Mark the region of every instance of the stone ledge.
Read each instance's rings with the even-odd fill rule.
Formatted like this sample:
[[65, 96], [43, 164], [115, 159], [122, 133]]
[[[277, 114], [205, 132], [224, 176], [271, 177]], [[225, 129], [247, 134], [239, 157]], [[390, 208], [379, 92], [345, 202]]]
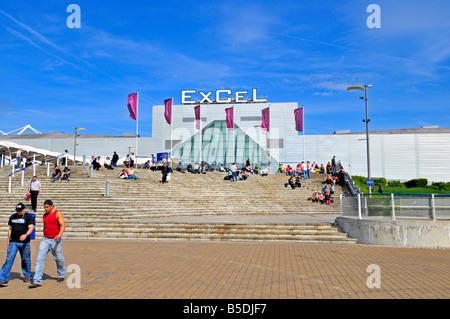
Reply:
[[359, 244], [399, 247], [424, 248], [450, 248], [450, 221], [446, 220], [440, 220], [436, 221], [428, 220], [412, 220], [371, 219], [361, 219], [349, 217], [337, 217], [336, 222], [350, 238], [357, 238]]

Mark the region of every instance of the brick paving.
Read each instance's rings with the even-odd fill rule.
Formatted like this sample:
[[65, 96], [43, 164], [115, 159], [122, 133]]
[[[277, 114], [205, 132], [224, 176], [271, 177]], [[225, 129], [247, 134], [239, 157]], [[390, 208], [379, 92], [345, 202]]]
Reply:
[[[78, 265], [81, 271], [80, 288], [68, 288], [73, 283], [74, 272], [68, 272], [66, 282], [56, 283], [56, 266], [51, 254], [47, 255], [42, 288], [28, 289], [28, 284], [22, 281], [19, 257], [16, 257], [8, 287], [0, 289], [0, 299], [170, 299], [243, 299], [417, 299], [450, 299], [450, 249], [425, 249], [378, 247], [361, 245], [235, 242], [163, 241], [77, 241], [66, 240], [63, 244], [63, 251], [67, 265]], [[373, 264], [380, 266], [380, 288], [368, 288], [367, 279], [372, 273], [367, 272], [368, 266]], [[32, 242], [32, 272], [34, 266], [39, 240]], [[6, 255], [6, 239], [0, 253], [0, 263], [4, 262]]]

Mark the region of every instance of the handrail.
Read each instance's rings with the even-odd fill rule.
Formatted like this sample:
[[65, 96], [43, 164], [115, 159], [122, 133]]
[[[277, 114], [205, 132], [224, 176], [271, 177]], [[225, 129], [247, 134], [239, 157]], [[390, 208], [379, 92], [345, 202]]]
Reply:
[[7, 176], [10, 177], [14, 175], [19, 172], [24, 171], [29, 167], [35, 165], [33, 164], [38, 164], [38, 162], [36, 161], [32, 163], [12, 173]]
[[22, 158], [27, 158], [31, 156], [31, 155], [38, 154], [37, 152], [32, 152], [34, 153], [26, 154], [28, 155]]
[[[421, 197], [431, 197], [432, 195], [442, 197], [450, 197], [450, 194], [436, 193], [379, 193], [365, 194], [361, 193], [360, 195], [363, 197], [379, 196], [386, 196], [397, 195], [401, 197], [406, 197], [410, 196], [412, 197], [416, 196]], [[354, 196], [359, 195], [356, 193], [352, 193], [354, 194], [341, 194], [344, 196]]]
[[[364, 217], [391, 217], [394, 221], [397, 217], [404, 218], [430, 218], [434, 221], [441, 218], [448, 219], [450, 212], [450, 205], [448, 205], [448, 200], [437, 205], [436, 198], [449, 198], [450, 194], [440, 194], [430, 193], [422, 194], [400, 193], [392, 193], [388, 194], [372, 194], [364, 198], [364, 194], [340, 194], [340, 217], [353, 216], [355, 207], [357, 208], [358, 214], [358, 218], [361, 219]], [[414, 199], [418, 197], [431, 200], [429, 205], [423, 205], [423, 202], [418, 205], [413, 205], [409, 202], [397, 202], [394, 200], [400, 198], [409, 199], [407, 198]], [[417, 216], [417, 214], [406, 214], [402, 213], [400, 216], [395, 212], [399, 210], [411, 210], [415, 211], [420, 210], [429, 210], [429, 214], [422, 216]], [[344, 197], [357, 197], [357, 205], [353, 204], [348, 205], [344, 203]], [[370, 198], [377, 196], [386, 196], [387, 202], [370, 201]], [[443, 211], [444, 215], [439, 216], [437, 213]], [[347, 211], [346, 213], [346, 208], [351, 208], [353, 212]], [[375, 210], [375, 215], [369, 212]], [[365, 201], [361, 201], [363, 197]]]
[[47, 163], [62, 156], [66, 154], [68, 154], [68, 152], [65, 152], [61, 154], [46, 161], [46, 163]]

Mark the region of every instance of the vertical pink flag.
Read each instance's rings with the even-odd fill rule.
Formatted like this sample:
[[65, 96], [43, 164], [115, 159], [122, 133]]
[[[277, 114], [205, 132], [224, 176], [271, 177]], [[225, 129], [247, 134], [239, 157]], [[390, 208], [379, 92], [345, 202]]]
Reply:
[[231, 130], [235, 129], [234, 128], [234, 127], [233, 108], [234, 107], [230, 107], [230, 108], [225, 109], [226, 115], [226, 120], [227, 128]]
[[261, 126], [262, 130], [267, 132], [269, 131], [270, 123], [270, 111], [268, 106], [267, 108], [263, 109], [262, 112], [262, 122]]
[[171, 124], [171, 120], [172, 106], [172, 99], [173, 98], [164, 100], [165, 111], [164, 114], [166, 120], [169, 125]]
[[129, 117], [134, 120], [138, 119], [137, 118], [137, 93], [133, 93], [128, 95], [128, 102], [127, 106], [130, 113]]
[[195, 114], [195, 118], [196, 122], [195, 126], [197, 130], [200, 130], [201, 115], [200, 114], [200, 105], [199, 105], [195, 107], [194, 108]]
[[303, 107], [301, 108], [296, 108], [298, 109], [294, 110], [295, 118], [295, 127], [296, 131], [303, 131]]

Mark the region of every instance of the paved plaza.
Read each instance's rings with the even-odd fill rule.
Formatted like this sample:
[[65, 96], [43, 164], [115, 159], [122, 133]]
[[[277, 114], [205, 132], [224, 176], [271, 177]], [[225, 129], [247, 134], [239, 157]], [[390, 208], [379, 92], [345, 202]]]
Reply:
[[[253, 242], [149, 241], [76, 241], [66, 240], [62, 245], [68, 271], [66, 281], [61, 283], [56, 282], [56, 266], [51, 254], [47, 255], [42, 288], [30, 289], [22, 280], [19, 257], [16, 257], [8, 287], [0, 288], [0, 299], [182, 299], [195, 301], [195, 299], [235, 299], [239, 300], [258, 299], [391, 299], [448, 299], [450, 295], [450, 249], [425, 249], [378, 247], [361, 245], [315, 244]], [[32, 245], [32, 272], [34, 267], [39, 240], [33, 240]], [[0, 254], [0, 261], [4, 262], [6, 255], [6, 240]]]

